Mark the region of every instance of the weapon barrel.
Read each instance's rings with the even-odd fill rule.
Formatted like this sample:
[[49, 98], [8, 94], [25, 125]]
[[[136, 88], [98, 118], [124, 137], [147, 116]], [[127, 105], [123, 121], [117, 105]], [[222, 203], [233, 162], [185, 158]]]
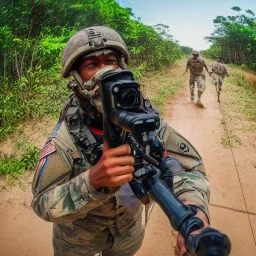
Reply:
[[145, 185], [146, 189], [152, 198], [161, 208], [170, 220], [172, 226], [176, 231], [180, 231], [185, 238], [187, 247], [192, 254], [196, 256], [228, 256], [231, 250], [231, 244], [229, 239], [226, 235], [222, 233], [217, 230], [211, 228], [207, 228], [197, 235], [190, 235], [190, 233], [203, 227], [203, 222], [199, 218], [195, 217], [195, 213], [179, 199], [175, 195], [167, 186], [163, 181], [156, 177], [152, 176], [143, 180], [143, 184]]

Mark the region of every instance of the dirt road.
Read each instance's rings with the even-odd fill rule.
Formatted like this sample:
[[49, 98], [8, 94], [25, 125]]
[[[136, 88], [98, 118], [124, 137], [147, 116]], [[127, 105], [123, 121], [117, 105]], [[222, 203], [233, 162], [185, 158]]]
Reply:
[[[211, 204], [210, 209], [213, 227], [221, 230], [229, 236], [232, 242], [232, 256], [251, 256], [256, 255], [256, 248], [253, 233], [256, 237], [256, 201], [254, 197], [256, 193], [256, 170], [251, 164], [255, 156], [255, 149], [251, 148], [250, 142], [233, 149], [234, 157], [230, 148], [221, 146], [221, 138], [225, 134], [223, 117], [215, 97], [215, 91], [208, 78], [208, 86], [203, 98], [206, 108], [200, 108], [193, 102], [189, 100], [187, 88], [182, 91], [171, 104], [166, 106], [165, 117], [169, 124], [191, 141], [202, 155], [211, 184]], [[30, 186], [26, 184], [22, 187], [6, 187], [3, 183], [0, 187], [0, 256], [52, 256], [51, 239], [51, 223], [46, 223], [36, 216], [30, 207], [31, 197]], [[144, 244], [136, 256], [152, 256], [173, 255], [173, 248], [175, 240], [175, 233], [170, 226], [169, 222], [159, 208], [155, 207], [148, 225]], [[27, 179], [31, 181], [31, 173]]]

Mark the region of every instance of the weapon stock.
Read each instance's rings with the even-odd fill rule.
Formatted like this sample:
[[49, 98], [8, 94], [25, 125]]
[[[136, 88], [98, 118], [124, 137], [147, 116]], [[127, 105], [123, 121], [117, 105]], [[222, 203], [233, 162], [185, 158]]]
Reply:
[[203, 221], [196, 217], [196, 213], [191, 207], [187, 206], [174, 195], [171, 184], [167, 184], [158, 176], [168, 167], [171, 171], [172, 165], [168, 158], [163, 160], [164, 146], [160, 139], [156, 134], [156, 130], [159, 128], [160, 120], [158, 115], [146, 113], [140, 108], [141, 104], [141, 95], [139, 89], [139, 85], [134, 79], [133, 75], [129, 70], [123, 71], [115, 71], [107, 72], [102, 78], [100, 86], [103, 104], [104, 136], [110, 147], [115, 147], [122, 144], [127, 143], [131, 146], [132, 152], [135, 159], [135, 165], [134, 180], [129, 184], [136, 195], [143, 203], [147, 203], [148, 194], [157, 203], [168, 217], [173, 228], [184, 236], [186, 242], [186, 246], [193, 255], [204, 256], [228, 256], [231, 250], [231, 244], [229, 238], [224, 234], [215, 229], [207, 228], [195, 236], [190, 233], [203, 227]]

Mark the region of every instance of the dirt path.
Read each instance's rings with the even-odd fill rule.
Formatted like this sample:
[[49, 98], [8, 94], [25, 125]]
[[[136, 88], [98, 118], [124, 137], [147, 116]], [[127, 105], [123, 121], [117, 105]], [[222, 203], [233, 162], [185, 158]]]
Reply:
[[[189, 100], [187, 88], [182, 91], [170, 105], [166, 105], [165, 118], [172, 127], [176, 129], [192, 142], [202, 155], [211, 184], [212, 193], [210, 210], [212, 219], [212, 226], [221, 230], [231, 238], [233, 248], [231, 256], [251, 256], [256, 255], [256, 248], [252, 232], [256, 235], [256, 201], [254, 197], [256, 189], [256, 170], [251, 164], [255, 156], [255, 151], [248, 142], [234, 149], [235, 165], [233, 156], [230, 148], [221, 146], [221, 138], [225, 133], [221, 111], [215, 97], [215, 91], [208, 78], [208, 86], [203, 98], [206, 109], [198, 108], [196, 104]], [[23, 187], [6, 187], [3, 183], [0, 187], [0, 255], [7, 256], [52, 256], [51, 239], [51, 223], [46, 223], [36, 216], [30, 206], [31, 198], [30, 185], [25, 182]], [[152, 256], [173, 255], [173, 249], [175, 238], [175, 233], [172, 229], [167, 219], [159, 208], [155, 207], [148, 225], [144, 244], [136, 256]], [[26, 179], [31, 182], [32, 174], [30, 173]], [[250, 212], [249, 217], [246, 211]], [[238, 175], [236, 170], [237, 165]]]

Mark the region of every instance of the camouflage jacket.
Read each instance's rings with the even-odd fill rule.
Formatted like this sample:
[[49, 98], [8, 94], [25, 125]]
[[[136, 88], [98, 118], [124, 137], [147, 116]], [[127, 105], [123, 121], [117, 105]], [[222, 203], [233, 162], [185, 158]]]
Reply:
[[[79, 106], [75, 97], [71, 96], [64, 107], [59, 122], [49, 137], [45, 145], [41, 150], [38, 164], [36, 168], [32, 187], [34, 198], [33, 196], [32, 206], [34, 210], [42, 219], [56, 223], [67, 224], [71, 222], [87, 228], [87, 231], [102, 230], [107, 227], [115, 227], [120, 232], [125, 232], [129, 227], [133, 223], [137, 220], [142, 211], [142, 205], [130, 189], [129, 184], [124, 185], [114, 191], [110, 192], [103, 189], [100, 191], [94, 189], [90, 182], [89, 175], [89, 170], [92, 164], [97, 162], [99, 158], [98, 153], [102, 147], [103, 143], [103, 137], [97, 129], [86, 122], [86, 116], [83, 111]], [[165, 144], [166, 149], [170, 156], [177, 158], [182, 165], [184, 169], [176, 173], [174, 179], [174, 189], [177, 196], [182, 200], [188, 200], [200, 205], [208, 215], [209, 187], [201, 157], [192, 145], [177, 132], [163, 121], [158, 133]], [[152, 106], [148, 100], [145, 106]]]
[[210, 72], [214, 72], [213, 73], [218, 75], [222, 77], [223, 78], [225, 78], [225, 76], [229, 76], [229, 74], [226, 68], [223, 63], [215, 62], [211, 64], [210, 67]]
[[193, 75], [204, 75], [203, 67], [204, 68], [205, 66], [206, 70], [208, 69], [206, 64], [203, 58], [199, 57], [196, 59], [195, 59], [192, 57], [190, 57], [187, 61], [186, 69], [189, 69], [190, 70], [190, 74]]

